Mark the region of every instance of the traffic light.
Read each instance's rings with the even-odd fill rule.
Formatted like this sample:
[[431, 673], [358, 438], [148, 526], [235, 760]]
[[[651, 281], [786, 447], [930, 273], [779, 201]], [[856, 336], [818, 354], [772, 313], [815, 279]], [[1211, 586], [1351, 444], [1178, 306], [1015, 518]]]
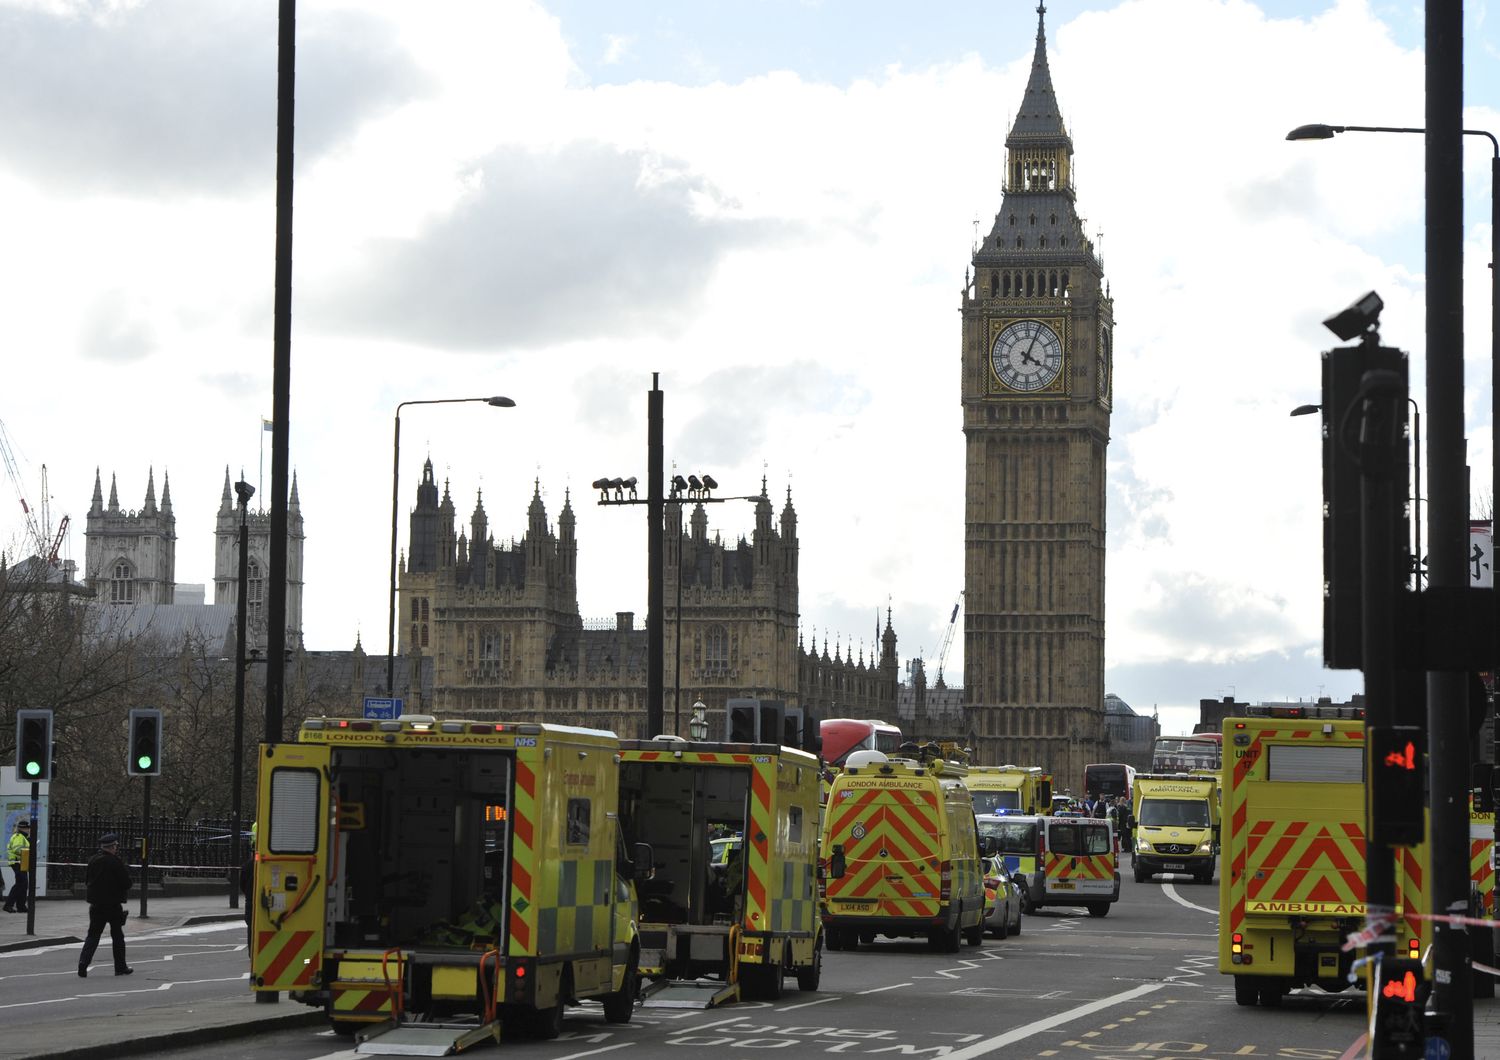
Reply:
[[1368, 732], [1371, 776], [1371, 841], [1390, 846], [1414, 846], [1422, 843], [1425, 832], [1425, 747], [1424, 730], [1415, 726], [1371, 727]]
[[[1363, 600], [1361, 519], [1362, 513], [1361, 470], [1358, 460], [1359, 432], [1363, 419], [1357, 397], [1365, 372], [1383, 369], [1398, 372], [1404, 386], [1407, 378], [1407, 354], [1396, 348], [1364, 345], [1331, 349], [1323, 353], [1321, 402], [1322, 426], [1324, 609], [1324, 666], [1333, 669], [1361, 669]], [[1395, 461], [1392, 487], [1395, 497], [1392, 533], [1396, 555], [1392, 557], [1392, 577], [1401, 585], [1409, 573], [1408, 466], [1403, 445], [1401, 458]], [[1403, 395], [1397, 412], [1404, 427], [1408, 406]]]
[[53, 714], [52, 710], [22, 710], [17, 712], [16, 733], [16, 779], [23, 782], [32, 781], [49, 781], [52, 777], [52, 736]]
[[1414, 959], [1394, 959], [1386, 956], [1378, 965], [1380, 983], [1372, 1001], [1376, 1006], [1376, 1039], [1384, 1045], [1397, 1047], [1390, 1055], [1423, 1056], [1424, 1040], [1424, 1012], [1428, 990], [1421, 962]]
[[756, 743], [758, 734], [758, 713], [753, 701], [737, 704], [732, 702], [727, 705], [726, 712], [728, 724], [727, 737], [730, 743]]
[[162, 713], [160, 709], [136, 708], [130, 710], [128, 728], [129, 733], [127, 767], [128, 774], [135, 776], [156, 776], [161, 774], [161, 745]]

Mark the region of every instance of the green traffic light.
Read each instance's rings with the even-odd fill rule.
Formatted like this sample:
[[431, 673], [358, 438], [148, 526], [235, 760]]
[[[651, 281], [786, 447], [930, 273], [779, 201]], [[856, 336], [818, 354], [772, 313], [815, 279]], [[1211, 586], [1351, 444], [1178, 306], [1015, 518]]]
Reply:
[[143, 754], [137, 758], [137, 765], [140, 770], [149, 770], [152, 766], [152, 758], [148, 755]]
[[27, 775], [32, 777], [39, 776], [42, 771], [41, 763], [34, 760], [28, 760], [25, 764], [25, 771]]

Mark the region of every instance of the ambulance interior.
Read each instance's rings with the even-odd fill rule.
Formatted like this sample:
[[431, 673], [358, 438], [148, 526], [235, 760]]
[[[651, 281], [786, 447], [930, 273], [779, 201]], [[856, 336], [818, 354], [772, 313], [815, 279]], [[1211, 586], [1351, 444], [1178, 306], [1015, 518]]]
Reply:
[[333, 945], [363, 948], [405, 946], [470, 948], [476, 941], [496, 941], [504, 928], [513, 761], [509, 752], [490, 750], [455, 753], [452, 749], [338, 747], [332, 750], [331, 767], [338, 820], [331, 853], [328, 936]]
[[[745, 844], [749, 804], [750, 772], [747, 768], [726, 766], [696, 766], [659, 762], [627, 762], [621, 765], [621, 820], [629, 841], [648, 843], [653, 851], [654, 877], [637, 884], [643, 922], [702, 925], [730, 922], [745, 887]], [[738, 846], [731, 842], [727, 858], [719, 865], [712, 864], [712, 840], [716, 837], [731, 838], [740, 837]]]

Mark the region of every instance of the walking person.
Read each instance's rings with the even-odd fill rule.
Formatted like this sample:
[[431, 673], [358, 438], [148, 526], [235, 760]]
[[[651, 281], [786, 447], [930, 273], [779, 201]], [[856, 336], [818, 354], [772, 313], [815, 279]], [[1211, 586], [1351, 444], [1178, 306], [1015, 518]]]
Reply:
[[87, 977], [88, 969], [106, 925], [110, 928], [115, 975], [131, 975], [134, 969], [127, 966], [123, 928], [126, 918], [124, 904], [132, 885], [128, 870], [118, 854], [118, 836], [108, 832], [100, 840], [100, 850], [89, 861], [86, 871], [86, 897], [89, 907], [89, 926], [78, 965], [78, 977]]
[[28, 907], [30, 860], [30, 820], [23, 817], [17, 821], [7, 846], [7, 859], [15, 878], [14, 885], [6, 896], [3, 908], [5, 912], [27, 913]]

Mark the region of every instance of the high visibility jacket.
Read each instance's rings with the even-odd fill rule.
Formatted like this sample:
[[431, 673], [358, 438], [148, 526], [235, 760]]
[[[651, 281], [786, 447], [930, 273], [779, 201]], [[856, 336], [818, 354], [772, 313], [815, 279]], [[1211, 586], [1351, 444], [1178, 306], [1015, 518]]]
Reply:
[[30, 843], [27, 836], [19, 832], [14, 832], [10, 838], [7, 847], [8, 861], [12, 864], [19, 864], [23, 860], [25, 851], [29, 849]]

